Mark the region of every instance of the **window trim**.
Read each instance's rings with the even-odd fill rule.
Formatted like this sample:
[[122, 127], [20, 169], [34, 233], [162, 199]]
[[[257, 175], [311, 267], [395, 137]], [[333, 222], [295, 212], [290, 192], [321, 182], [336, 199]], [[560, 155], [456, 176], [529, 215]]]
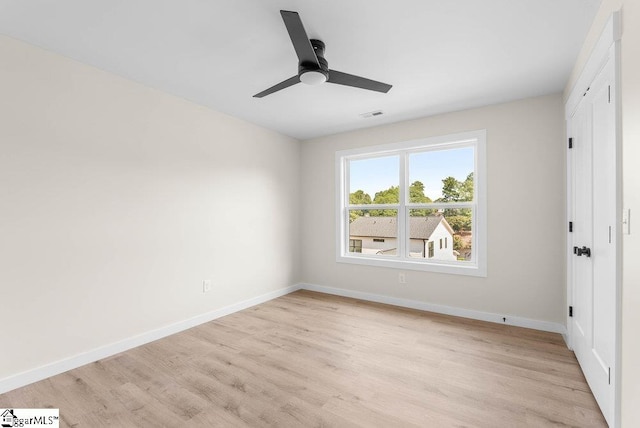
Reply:
[[[335, 155], [336, 169], [336, 213], [336, 262], [345, 263], [403, 269], [466, 275], [482, 277], [487, 277], [487, 181], [486, 158], [486, 129], [467, 132], [438, 136], [387, 144], [337, 151]], [[473, 244], [474, 261], [456, 262], [433, 260], [392, 259], [368, 254], [349, 254], [348, 249], [348, 210], [357, 208], [348, 204], [349, 188], [348, 161], [360, 158], [365, 159], [403, 154], [405, 161], [399, 164], [400, 184], [407, 191], [409, 178], [405, 173], [409, 154], [426, 150], [450, 149], [472, 145], [475, 147], [474, 189]], [[407, 212], [415, 205], [405, 201], [405, 191], [400, 193], [400, 202], [385, 207], [392, 209], [403, 207]], [[405, 245], [406, 237], [398, 233], [398, 247]], [[374, 209], [374, 205], [367, 205], [367, 208]], [[398, 211], [398, 222], [400, 222], [400, 211]], [[439, 204], [432, 204], [434, 209]], [[459, 203], [464, 206], [469, 203]], [[453, 203], [447, 203], [448, 207]]]

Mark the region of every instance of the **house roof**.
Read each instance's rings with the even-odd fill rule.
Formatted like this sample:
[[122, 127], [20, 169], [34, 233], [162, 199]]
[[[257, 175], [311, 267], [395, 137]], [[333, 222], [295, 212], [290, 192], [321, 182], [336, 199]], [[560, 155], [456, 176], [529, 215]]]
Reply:
[[[366, 217], [362, 216], [355, 219], [349, 226], [349, 236], [369, 237], [392, 238], [397, 238], [397, 217]], [[444, 221], [446, 227], [448, 224], [443, 216], [428, 216], [426, 217], [410, 217], [410, 239], [429, 239], [438, 225]]]

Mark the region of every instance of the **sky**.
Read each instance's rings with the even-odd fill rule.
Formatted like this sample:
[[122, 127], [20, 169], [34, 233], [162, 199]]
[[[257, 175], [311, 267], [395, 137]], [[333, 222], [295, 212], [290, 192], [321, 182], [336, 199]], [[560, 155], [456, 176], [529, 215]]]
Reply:
[[[409, 165], [410, 183], [419, 180], [425, 185], [425, 195], [434, 200], [441, 197], [442, 179], [451, 176], [462, 182], [474, 169], [474, 152], [472, 146], [448, 150], [437, 150], [410, 154]], [[350, 165], [350, 194], [361, 189], [373, 198], [377, 192], [399, 184], [399, 156], [394, 156], [360, 160], [351, 160]]]

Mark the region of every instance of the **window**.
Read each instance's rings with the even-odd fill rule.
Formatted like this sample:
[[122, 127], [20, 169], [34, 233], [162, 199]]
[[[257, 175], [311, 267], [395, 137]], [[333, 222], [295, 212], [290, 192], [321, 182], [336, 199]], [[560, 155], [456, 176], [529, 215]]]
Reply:
[[358, 253], [362, 253], [362, 240], [350, 239], [349, 248], [349, 252]]
[[485, 130], [466, 133], [336, 152], [337, 180], [337, 261], [341, 262], [480, 276], [486, 276], [486, 209]]

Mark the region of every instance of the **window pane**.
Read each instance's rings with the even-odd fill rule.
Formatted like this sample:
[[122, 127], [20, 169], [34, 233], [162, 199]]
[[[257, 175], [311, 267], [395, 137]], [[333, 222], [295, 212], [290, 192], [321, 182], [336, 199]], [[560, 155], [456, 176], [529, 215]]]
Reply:
[[398, 233], [397, 220], [397, 210], [375, 210], [384, 214], [379, 215], [367, 214], [361, 215], [359, 210], [350, 210], [349, 237], [349, 253], [358, 253], [374, 255], [396, 256], [398, 252], [397, 249], [397, 237]]
[[432, 151], [410, 154], [409, 159], [409, 178], [410, 182], [409, 197], [410, 202], [418, 203], [439, 202], [450, 202], [473, 201], [474, 147], [466, 147], [453, 149]]
[[350, 204], [397, 204], [399, 201], [399, 156], [389, 156], [387, 157], [381, 157], [349, 161], [349, 182]]
[[409, 258], [421, 258], [446, 261], [471, 261], [472, 237], [472, 209], [451, 209], [437, 210], [411, 209], [409, 213], [409, 227], [410, 231], [409, 248]]
[[486, 155], [486, 131], [479, 130], [448, 136], [441, 136], [370, 147], [367, 152], [360, 148], [336, 151], [336, 165], [339, 176], [337, 213], [340, 220], [336, 233], [339, 249], [335, 259], [339, 262], [486, 277], [486, 203], [483, 197], [486, 191], [485, 159]]

